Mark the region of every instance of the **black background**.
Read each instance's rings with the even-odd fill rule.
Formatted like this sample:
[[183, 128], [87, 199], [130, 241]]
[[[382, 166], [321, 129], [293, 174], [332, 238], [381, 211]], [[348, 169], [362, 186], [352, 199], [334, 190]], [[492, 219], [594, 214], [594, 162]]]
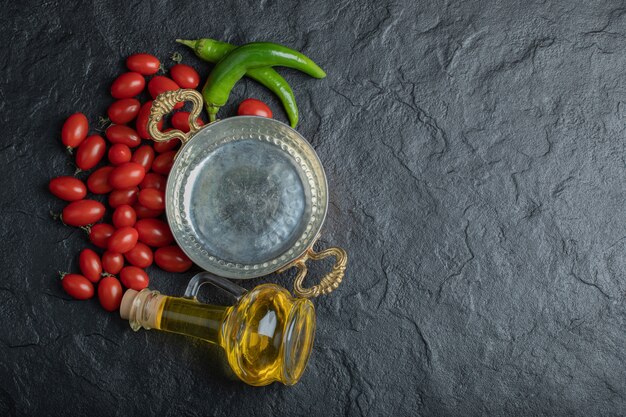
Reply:
[[[179, 1], [131, 2], [28, 1], [3, 2], [0, 18], [1, 57], [0, 112], [2, 135], [0, 154], [1, 229], [0, 286], [0, 415], [244, 415], [368, 416], [459, 415], [622, 415], [626, 414], [625, 189], [626, 9], [622, 1], [545, 2], [425, 1], [223, 2]], [[64, 205], [45, 190], [50, 177], [72, 174], [73, 168], [60, 143], [60, 125], [69, 114], [82, 110], [94, 127], [112, 100], [107, 91], [130, 53], [150, 51], [171, 67], [170, 53], [178, 51], [206, 77], [210, 68], [172, 41], [204, 36], [237, 43], [262, 40], [279, 42], [307, 53], [329, 73], [325, 80], [315, 80], [294, 71], [280, 70], [294, 88], [301, 112], [300, 132], [314, 145], [326, 169], [330, 186], [330, 207], [320, 246], [341, 245], [351, 254], [345, 282], [334, 294], [316, 300], [319, 328], [309, 367], [299, 385], [253, 388], [231, 379], [218, 349], [177, 336], [150, 331], [132, 332], [127, 323], [101, 309], [96, 300], [81, 302], [68, 299], [59, 286], [56, 270], [77, 270], [76, 256], [87, 243], [83, 233], [51, 220], [49, 210], [59, 212]], [[232, 115], [240, 99], [253, 96], [269, 102], [279, 120], [286, 120], [277, 100], [252, 81], [239, 82], [221, 116]], [[169, 294], [180, 294], [191, 274], [168, 274], [151, 269], [151, 286]], [[267, 278], [291, 288], [290, 276]], [[264, 279], [243, 283], [250, 288]], [[312, 269], [321, 275], [324, 265]]]

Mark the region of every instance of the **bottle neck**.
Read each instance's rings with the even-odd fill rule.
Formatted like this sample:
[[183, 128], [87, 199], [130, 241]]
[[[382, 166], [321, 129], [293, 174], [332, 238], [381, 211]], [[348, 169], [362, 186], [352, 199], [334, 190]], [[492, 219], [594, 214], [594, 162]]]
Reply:
[[150, 329], [156, 329], [185, 335], [201, 339], [222, 346], [221, 336], [222, 326], [232, 307], [217, 306], [200, 303], [194, 299], [165, 296], [156, 291], [146, 289], [132, 295], [127, 315], [132, 329], [136, 331], [141, 328]]
[[230, 311], [231, 307], [218, 306], [200, 303], [196, 300], [183, 298], [166, 296], [164, 300], [159, 319], [155, 328], [165, 331], [186, 335], [201, 339], [215, 344], [222, 345], [221, 340], [221, 330], [224, 322]]

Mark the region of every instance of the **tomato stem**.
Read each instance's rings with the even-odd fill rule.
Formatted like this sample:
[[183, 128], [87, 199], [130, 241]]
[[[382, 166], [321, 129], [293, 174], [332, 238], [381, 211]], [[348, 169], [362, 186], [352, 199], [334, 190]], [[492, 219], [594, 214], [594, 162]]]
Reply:
[[171, 60], [177, 63], [181, 63], [183, 58], [181, 53], [177, 52], [173, 52], [171, 56]]
[[90, 225], [80, 226], [80, 229], [86, 232], [88, 236], [91, 232], [91, 229], [93, 225], [94, 224], [88, 224]]
[[99, 116], [98, 123], [98, 129], [96, 129], [97, 131], [102, 132], [113, 123], [111, 121], [108, 117]]
[[73, 148], [69, 146], [68, 147], [67, 145], [66, 150], [69, 155], [73, 155]]

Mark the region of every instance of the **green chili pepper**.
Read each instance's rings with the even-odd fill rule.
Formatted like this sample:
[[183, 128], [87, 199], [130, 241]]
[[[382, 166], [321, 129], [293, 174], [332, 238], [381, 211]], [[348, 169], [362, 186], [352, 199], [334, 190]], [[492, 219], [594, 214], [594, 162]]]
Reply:
[[[281, 101], [290, 122], [291, 127], [296, 128], [298, 121], [298, 110], [294, 94], [290, 86], [284, 78], [271, 67], [264, 67], [262, 68], [250, 69], [246, 72], [246, 76], [258, 82], [267, 88], [277, 96]], [[187, 40], [177, 39], [176, 42], [183, 44], [191, 48], [198, 57], [206, 61], [213, 63], [218, 62], [230, 52], [238, 47], [228, 43], [208, 38], [194, 40]]]
[[303, 54], [289, 48], [273, 43], [250, 43], [237, 48], [231, 52], [218, 63], [211, 73], [203, 89], [203, 94], [210, 121], [214, 121], [219, 108], [225, 104], [235, 83], [243, 77], [249, 69], [273, 66], [283, 66], [299, 70], [315, 78], [323, 78], [327, 75], [317, 64]]

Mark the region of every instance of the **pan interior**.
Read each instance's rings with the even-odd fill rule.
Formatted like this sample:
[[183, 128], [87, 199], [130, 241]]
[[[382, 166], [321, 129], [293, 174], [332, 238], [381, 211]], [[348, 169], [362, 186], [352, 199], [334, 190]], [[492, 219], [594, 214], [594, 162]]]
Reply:
[[293, 246], [302, 234], [311, 215], [311, 195], [303, 172], [288, 154], [272, 143], [251, 139], [245, 139], [227, 143], [202, 156], [202, 160], [195, 161], [186, 185], [185, 208], [190, 227], [208, 252], [225, 261], [252, 264], [262, 263], [276, 258]]

